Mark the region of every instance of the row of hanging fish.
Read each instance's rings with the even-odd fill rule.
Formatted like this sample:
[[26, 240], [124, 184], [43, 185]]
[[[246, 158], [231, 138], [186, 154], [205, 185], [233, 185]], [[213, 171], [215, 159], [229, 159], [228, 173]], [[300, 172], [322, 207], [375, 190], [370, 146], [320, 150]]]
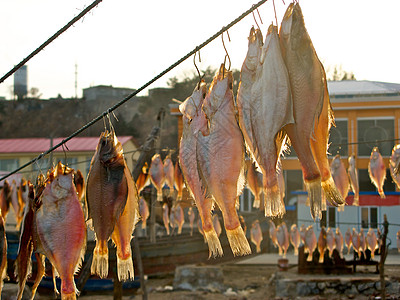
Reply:
[[293, 224], [289, 233], [284, 222], [277, 226], [270, 220], [269, 229], [270, 238], [274, 246], [279, 248], [279, 254], [286, 258], [286, 254], [289, 247], [289, 241], [293, 246], [295, 255], [298, 255], [298, 249], [302, 243], [304, 246], [304, 253], [308, 253], [307, 261], [312, 261], [314, 252], [317, 248], [319, 255], [319, 261], [321, 264], [324, 260], [325, 251], [328, 251], [328, 255], [331, 259], [334, 250], [337, 250], [341, 259], [343, 256], [343, 249], [346, 245], [349, 255], [352, 248], [357, 253], [360, 258], [362, 253], [363, 255], [368, 248], [371, 252], [371, 257], [373, 260], [376, 251], [380, 246], [380, 240], [381, 236], [379, 229], [377, 229], [377, 235], [374, 230], [370, 227], [366, 235], [362, 227], [359, 234], [354, 227], [353, 229], [347, 228], [344, 238], [339, 228], [334, 229], [322, 227], [318, 239], [314, 232], [313, 225], [306, 227], [304, 224], [298, 229], [296, 224]]

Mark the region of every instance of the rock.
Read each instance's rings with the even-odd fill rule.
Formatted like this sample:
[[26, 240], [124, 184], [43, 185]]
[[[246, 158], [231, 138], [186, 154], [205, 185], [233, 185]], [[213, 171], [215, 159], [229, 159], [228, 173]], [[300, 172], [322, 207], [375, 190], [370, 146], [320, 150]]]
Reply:
[[318, 281], [317, 286], [319, 290], [324, 290], [326, 288], [326, 284], [323, 282], [319, 282]]
[[193, 291], [198, 290], [205, 290], [215, 292], [220, 292], [225, 290], [223, 282], [223, 273], [220, 267], [214, 266], [201, 266], [187, 265], [185, 266], [180, 266], [175, 269], [175, 273], [174, 277], [173, 286], [174, 289], [189, 290]]
[[[1, 299], [4, 300], [15, 300], [18, 292], [18, 285], [16, 284], [9, 283], [5, 283], [2, 290], [1, 295]], [[30, 288], [26, 285], [23, 293], [22, 300], [29, 300], [31, 297], [31, 292]], [[38, 296], [38, 293], [37, 292], [35, 298], [39, 297]]]

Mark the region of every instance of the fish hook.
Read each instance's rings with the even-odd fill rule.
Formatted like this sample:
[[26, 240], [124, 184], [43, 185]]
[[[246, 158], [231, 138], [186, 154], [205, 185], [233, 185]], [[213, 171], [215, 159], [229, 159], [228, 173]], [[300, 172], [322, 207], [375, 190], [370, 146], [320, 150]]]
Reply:
[[202, 80], [202, 77], [198, 68], [196, 64], [196, 53], [198, 52], [199, 59], [199, 63], [200, 61], [201, 63], [200, 50], [196, 50], [196, 52], [194, 54], [194, 60], [193, 60], [195, 68], [196, 68], [199, 78], [199, 82], [197, 86], [197, 90], [201, 89], [200, 88], [200, 84]]
[[65, 175], [67, 167], [67, 155], [65, 150], [66, 148], [69, 152], [69, 150], [65, 143], [63, 145], [62, 143], [62, 148], [64, 155], [64, 161], [65, 161], [63, 173]]
[[[226, 53], [224, 60], [224, 62], [223, 77], [224, 79], [224, 73], [226, 62], [226, 58], [228, 58], [229, 64], [228, 72], [229, 70], [230, 72], [231, 65], [231, 61], [227, 50], [225, 45], [223, 37], [223, 33], [222, 32], [221, 36], [223, 47]], [[226, 30], [228, 37], [229, 42], [230, 40], [230, 39], [228, 31]]]
[[[253, 9], [252, 13], [254, 20], [259, 30], [261, 30], [259, 25], [256, 19], [256, 17]], [[258, 14], [261, 24], [263, 24], [263, 22], [260, 15], [258, 8], [256, 8], [256, 10]], [[254, 4], [253, 7], [255, 6]]]

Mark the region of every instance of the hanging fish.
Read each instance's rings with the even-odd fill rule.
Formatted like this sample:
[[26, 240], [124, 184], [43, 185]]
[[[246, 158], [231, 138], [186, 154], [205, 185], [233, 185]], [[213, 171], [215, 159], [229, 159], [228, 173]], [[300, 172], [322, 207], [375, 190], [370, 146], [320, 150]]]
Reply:
[[[349, 179], [344, 165], [340, 158], [340, 154], [337, 154], [333, 159], [330, 166], [331, 170], [332, 177], [337, 188], [339, 192], [343, 199], [346, 199], [350, 185], [349, 183]], [[339, 208], [344, 208], [344, 205], [340, 205]]]
[[300, 233], [301, 241], [303, 244], [304, 246], [305, 242], [305, 236], [307, 228], [306, 228], [305, 224], [302, 224], [300, 227]]
[[277, 228], [277, 242], [279, 251], [279, 255], [282, 255], [284, 259], [285, 257], [286, 259], [286, 254], [289, 247], [290, 242], [289, 241], [289, 235], [287, 227], [285, 222], [282, 222]]
[[164, 168], [162, 160], [160, 155], [159, 154], [155, 154], [152, 158], [150, 167], [149, 172], [150, 178], [152, 183], [156, 189], [157, 191], [157, 200], [159, 201], [163, 201], [163, 196], [162, 189], [164, 184], [165, 178]]
[[282, 151], [285, 147], [286, 135], [282, 128], [287, 125], [294, 122], [293, 115], [293, 110], [290, 92], [290, 86], [288, 74], [281, 53], [277, 28], [271, 24], [268, 31], [260, 57], [257, 71], [255, 81], [252, 87], [250, 110], [250, 116], [253, 139], [253, 156], [256, 160], [263, 174], [263, 183], [265, 206], [265, 215], [273, 217], [277, 216], [281, 217], [285, 212], [285, 206], [280, 191], [277, 172], [280, 168], [280, 156]]
[[400, 190], [400, 174], [399, 170], [400, 166], [400, 144], [398, 144], [393, 147], [391, 155], [389, 162], [390, 173], [393, 180], [396, 184], [398, 189], [399, 188]]
[[4, 219], [0, 214], [0, 294], [1, 294], [3, 286], [3, 282], [4, 280], [7, 276], [7, 241], [5, 227], [5, 223]]
[[169, 194], [171, 197], [174, 191], [174, 177], [175, 169], [172, 161], [169, 155], [164, 159], [163, 167], [164, 165], [164, 170], [165, 182], [169, 188]]
[[315, 250], [317, 247], [317, 239], [312, 225], [311, 225], [307, 227], [305, 237], [305, 253], [308, 253], [307, 261], [309, 261], [309, 262], [313, 260], [313, 254]]
[[259, 220], [255, 220], [252, 224], [250, 229], [250, 233], [251, 241], [256, 247], [256, 252], [259, 253], [261, 252], [261, 243], [263, 239], [261, 228], [259, 222]]
[[176, 204], [174, 211], [174, 219], [175, 223], [178, 228], [178, 234], [181, 234], [184, 222], [184, 213], [182, 207], [178, 204]]
[[371, 259], [374, 259], [375, 253], [375, 252], [378, 248], [378, 243], [376, 235], [373, 229], [371, 228], [369, 228], [366, 238], [367, 246], [371, 253]]
[[348, 175], [350, 183], [350, 186], [354, 194], [354, 198], [353, 203], [354, 206], [359, 206], [359, 187], [358, 172], [356, 166], [356, 161], [355, 156], [353, 153], [348, 159], [349, 166], [347, 172], [348, 170]]
[[[364, 229], [362, 228], [360, 229], [359, 238], [360, 240], [359, 253], [364, 255], [364, 259], [366, 256], [365, 252], [367, 248], [366, 236], [365, 238]], [[361, 259], [361, 256], [360, 257]]]
[[167, 235], [170, 235], [170, 215], [169, 208], [167, 203], [164, 203], [162, 207], [163, 213], [163, 223], [166, 230]]
[[240, 80], [237, 95], [237, 104], [239, 125], [244, 137], [246, 147], [251, 158], [251, 161], [255, 161], [254, 155], [254, 148], [255, 140], [253, 136], [250, 111], [252, 105], [252, 88], [256, 78], [256, 73], [261, 53], [261, 48], [263, 44], [263, 39], [261, 31], [252, 27], [248, 39], [248, 51], [240, 72]]
[[368, 166], [368, 171], [370, 178], [371, 182], [375, 185], [381, 198], [385, 198], [385, 195], [383, 189], [384, 182], [386, 178], [386, 168], [384, 163], [383, 158], [379, 152], [379, 151], [378, 147], [374, 147], [371, 153], [370, 160]]
[[360, 245], [360, 236], [354, 227], [352, 230], [352, 242], [353, 250], [357, 253], [359, 258], [361, 258]]
[[149, 209], [148, 205], [146, 201], [143, 197], [140, 197], [139, 202], [139, 212], [141, 219], [142, 225], [142, 229], [146, 229], [147, 225], [147, 220], [149, 216]]
[[182, 201], [183, 190], [184, 186], [184, 180], [183, 176], [182, 171], [179, 165], [179, 162], [176, 162], [174, 172], [174, 184], [175, 188], [177, 191], [177, 196], [176, 201], [178, 202]]
[[[23, 178], [22, 178], [19, 185], [18, 190], [18, 201], [23, 204], [24, 208], [28, 203], [29, 199], [28, 198], [29, 190], [28, 186], [29, 186], [30, 181], [27, 181]], [[78, 196], [79, 198], [79, 194], [78, 192]], [[75, 174], [74, 177], [75, 179]], [[22, 214], [23, 216], [23, 211]]]
[[138, 196], [136, 186], [131, 174], [127, 166], [124, 158], [122, 145], [118, 140], [113, 130], [109, 131], [107, 131], [101, 133], [96, 150], [92, 158], [86, 186], [86, 199], [88, 206], [88, 218], [92, 220], [92, 224], [96, 237], [96, 245], [93, 251], [93, 259], [91, 267], [91, 273], [96, 274], [101, 278], [107, 277], [108, 273], [108, 247], [107, 243], [110, 237], [116, 246], [117, 250], [117, 263], [118, 277], [120, 281], [124, 281], [133, 278], [134, 274], [131, 250], [131, 242], [133, 230], [139, 218], [138, 205]]
[[[74, 282], [74, 275], [80, 267], [86, 248], [86, 227], [85, 220], [81, 204], [78, 198], [76, 189], [73, 180], [73, 169], [66, 167], [60, 161], [57, 166], [49, 173], [44, 189], [40, 196], [41, 207], [36, 210], [34, 217], [34, 240], [36, 251], [46, 256], [61, 279], [61, 295], [62, 299], [76, 299], [75, 294], [80, 293], [76, 289]], [[38, 261], [39, 264], [45, 261]]]
[[302, 167], [304, 182], [308, 192], [312, 219], [321, 219], [322, 204], [321, 185], [326, 198], [333, 206], [341, 205], [345, 203], [335, 185], [331, 175], [327, 155], [329, 131], [334, 119], [329, 98], [325, 71], [317, 55], [304, 23], [304, 18], [299, 3], [291, 3], [286, 11], [281, 24], [280, 35], [281, 48], [289, 76], [293, 102], [294, 118], [295, 123], [285, 127], [286, 131], [297, 154]]
[[233, 76], [231, 71], [226, 70], [223, 63], [214, 77], [203, 104], [203, 110], [210, 123], [210, 134], [206, 136], [199, 135], [198, 140], [201, 147], [197, 147], [197, 159], [199, 167], [200, 176], [204, 179], [209, 190], [222, 213], [225, 229], [232, 252], [235, 256], [251, 254], [251, 250], [250, 246], [241, 226], [236, 209], [237, 198], [241, 193], [245, 184], [244, 171], [244, 146], [243, 137], [236, 120], [233, 91]]
[[324, 226], [322, 226], [321, 229], [318, 240], [318, 245], [319, 259], [319, 263], [323, 263], [324, 261], [324, 255], [325, 251], [327, 248], [327, 234]]
[[0, 206], [1, 214], [4, 219], [5, 222], [6, 220], [6, 218], [9, 211], [9, 209], [11, 202], [11, 187], [8, 181], [9, 180], [5, 180], [3, 184], [3, 186], [0, 193]]
[[333, 232], [332, 228], [328, 227], [328, 228], [326, 232], [326, 241], [328, 253], [330, 258], [332, 258], [333, 250], [336, 249], [336, 239], [334, 231]]
[[215, 230], [218, 237], [220, 236], [222, 232], [222, 228], [219, 220], [219, 216], [216, 214], [214, 214], [212, 218], [213, 220], [213, 225]]
[[298, 229], [296, 224], [294, 224], [291, 226], [290, 233], [290, 241], [294, 248], [294, 255], [298, 256], [298, 249], [300, 245], [301, 240], [300, 233]]
[[275, 225], [273, 221], [271, 220], [269, 220], [269, 235], [272, 242], [275, 248], [278, 247], [277, 236], [277, 230]]
[[352, 234], [350, 228], [348, 228], [345, 234], [345, 244], [348, 250], [348, 253], [346, 254], [350, 254], [350, 252], [352, 245]]
[[202, 105], [207, 92], [206, 84], [202, 80], [194, 90], [191, 96], [186, 99], [183, 103], [179, 105], [179, 109], [182, 114], [183, 129], [179, 147], [179, 163], [185, 179], [186, 185], [195, 201], [199, 214], [199, 221], [202, 226], [203, 235], [208, 245], [209, 251], [209, 256], [217, 257], [223, 255], [223, 251], [219, 240], [213, 226], [211, 214], [213, 206], [213, 199], [206, 191], [206, 184], [200, 177], [199, 173], [197, 155], [197, 148], [202, 146], [199, 141], [200, 136], [209, 134], [209, 129], [207, 125], [207, 120], [202, 109]]
[[193, 234], [193, 230], [195, 218], [195, 214], [192, 208], [193, 207], [189, 207], [188, 212], [189, 223], [191, 232], [190, 233], [191, 237]]
[[138, 189], [138, 196], [147, 184], [148, 186], [149, 176], [149, 170], [147, 162], [145, 162], [138, 177], [136, 181], [137, 191]]
[[19, 186], [17, 184], [15, 180], [12, 180], [11, 187], [11, 202], [15, 216], [16, 220], [16, 229], [18, 232], [23, 218], [24, 210], [25, 203], [24, 203], [22, 198], [18, 197], [18, 190]]
[[343, 236], [341, 232], [339, 227], [336, 228], [335, 236], [336, 250], [338, 251], [340, 258], [343, 258]]
[[400, 230], [399, 230], [396, 235], [396, 239], [397, 243], [398, 252], [400, 252]]
[[253, 207], [257, 208], [261, 207], [260, 206], [262, 191], [262, 173], [256, 171], [256, 167], [255, 163], [252, 163], [251, 160], [246, 160], [247, 168], [247, 185], [250, 190], [254, 196], [254, 198]]

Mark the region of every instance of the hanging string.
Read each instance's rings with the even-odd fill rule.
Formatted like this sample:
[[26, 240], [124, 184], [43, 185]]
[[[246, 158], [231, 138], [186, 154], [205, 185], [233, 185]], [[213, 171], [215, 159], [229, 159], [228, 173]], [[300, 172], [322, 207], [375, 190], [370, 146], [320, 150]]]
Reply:
[[272, 0], [273, 4], [274, 12], [276, 21], [276, 25], [278, 28], [278, 24], [276, 11], [275, 4], [274, 0]]
[[88, 12], [98, 5], [102, 0], [96, 0], [79, 14], [75, 17], [63, 27], [59, 30], [52, 36], [48, 39], [41, 45], [24, 59], [8, 72], [0, 79], [0, 83], [1, 83], [9, 77], [24, 65], [32, 58], [42, 50], [64, 32], [80, 19], [85, 16]]
[[0, 181], [5, 179], [13, 174], [14, 174], [35, 162], [56, 149], [70, 140], [93, 125], [105, 116], [110, 112], [113, 111], [126, 102], [131, 99], [134, 101], [136, 100], [132, 98], [141, 92], [153, 83], [175, 68], [198, 51], [207, 45], [223, 33], [236, 24], [253, 11], [263, 4], [269, 0], [261, 0], [239, 16], [227, 25], [210, 37], [208, 39], [181, 58], [142, 86], [111, 107], [79, 129], [74, 132], [69, 136], [61, 141], [61, 142], [42, 153], [37, 157], [28, 162], [6, 175], [0, 178]]

